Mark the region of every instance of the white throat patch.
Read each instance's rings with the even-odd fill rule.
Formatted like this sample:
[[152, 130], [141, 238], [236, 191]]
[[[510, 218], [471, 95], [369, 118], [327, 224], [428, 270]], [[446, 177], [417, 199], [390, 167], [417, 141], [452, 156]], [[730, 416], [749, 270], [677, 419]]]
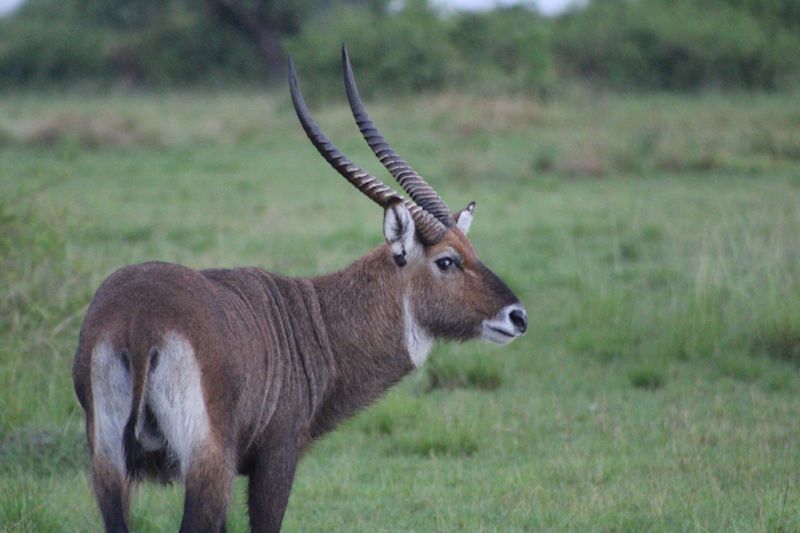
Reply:
[[410, 358], [415, 368], [421, 367], [430, 352], [434, 341], [433, 337], [426, 333], [416, 321], [411, 308], [411, 304], [408, 296], [404, 296], [403, 300], [404, 320], [404, 330], [407, 350]]

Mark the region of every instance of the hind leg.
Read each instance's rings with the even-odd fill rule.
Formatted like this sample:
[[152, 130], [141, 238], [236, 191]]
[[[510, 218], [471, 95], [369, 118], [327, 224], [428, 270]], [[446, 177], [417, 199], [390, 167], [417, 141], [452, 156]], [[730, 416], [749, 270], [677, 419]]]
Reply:
[[107, 532], [122, 533], [128, 533], [127, 521], [129, 508], [130, 483], [126, 476], [102, 457], [94, 456], [92, 460], [92, 481], [95, 494], [105, 527]]
[[[185, 483], [185, 500], [181, 532], [212, 532], [225, 531], [226, 513], [235, 471], [233, 452], [227, 452], [224, 435], [231, 435], [230, 428], [226, 426], [227, 414], [222, 408], [217, 411], [219, 417], [213, 425], [206, 406], [206, 398], [203, 391], [202, 376], [193, 347], [185, 337], [177, 332], [168, 332], [164, 337], [158, 350], [159, 357], [157, 366], [150, 371], [148, 391], [148, 404], [151, 408], [166, 441], [180, 468], [181, 476]], [[225, 399], [215, 394], [213, 399], [225, 405]], [[212, 427], [216, 427], [219, 431], [212, 431]]]
[[228, 461], [221, 447], [211, 445], [194, 454], [190, 465], [185, 475], [185, 497], [183, 518], [180, 529], [181, 533], [198, 532], [218, 533], [226, 531], [227, 512], [235, 471], [232, 465], [232, 461]]
[[123, 430], [131, 409], [132, 399], [130, 375], [119, 354], [107, 340], [98, 344], [93, 352], [91, 369], [93, 409], [87, 410], [87, 434], [92, 456], [92, 477], [94, 490], [106, 529], [110, 532], [127, 532], [127, 519], [129, 504], [129, 480], [126, 472], [125, 455], [123, 448]]

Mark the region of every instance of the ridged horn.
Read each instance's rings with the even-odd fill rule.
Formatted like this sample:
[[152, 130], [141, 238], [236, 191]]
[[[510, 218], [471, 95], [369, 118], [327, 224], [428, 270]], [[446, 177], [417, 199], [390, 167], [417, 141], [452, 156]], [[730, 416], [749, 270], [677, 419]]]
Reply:
[[373, 124], [368, 115], [359, 95], [346, 46], [342, 46], [342, 55], [344, 79], [348, 99], [352, 113], [362, 135], [369, 145], [373, 152], [401, 186], [416, 203], [449, 228], [453, 225], [453, 216], [447, 205], [431, 186], [407, 163], [392, 149], [378, 129]]
[[418, 235], [425, 244], [434, 244], [442, 238], [448, 229], [431, 214], [427, 212], [420, 206], [404, 199], [392, 189], [376, 178], [356, 165], [346, 156], [324, 135], [311, 116], [299, 86], [293, 61], [290, 56], [288, 63], [288, 69], [290, 92], [294, 108], [301, 124], [309, 139], [326, 161], [350, 183], [365, 195], [383, 208], [392, 202], [399, 199], [403, 201], [410, 211], [415, 222]]

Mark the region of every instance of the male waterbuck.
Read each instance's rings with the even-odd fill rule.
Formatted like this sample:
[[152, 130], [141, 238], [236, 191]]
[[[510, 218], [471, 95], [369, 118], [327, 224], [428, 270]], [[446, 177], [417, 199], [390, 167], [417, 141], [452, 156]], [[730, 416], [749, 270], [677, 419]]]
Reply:
[[123, 267], [109, 276], [98, 289], [83, 321], [73, 369], [74, 387], [85, 412], [94, 490], [107, 531], [127, 531], [130, 483], [145, 476], [185, 482], [185, 499], [181, 532], [224, 531], [234, 475], [249, 475], [248, 505], [252, 531], [279, 531], [299, 458], [312, 442], [382, 394], [386, 389], [423, 363], [435, 339], [483, 339], [502, 344], [522, 335], [528, 326], [525, 309], [511, 290], [479, 260], [466, 234], [473, 216], [474, 203], [455, 215], [429, 185], [389, 147], [363, 110], [346, 53], [343, 49], [346, 92], [359, 129], [376, 155], [411, 198], [406, 199], [350, 161], [327, 139], [309, 115], [290, 60], [289, 69], [291, 95], [298, 118], [314, 146], [339, 173], [384, 210], [384, 243], [339, 272], [308, 278], [288, 278], [255, 268], [196, 270], [174, 264], [153, 262]]

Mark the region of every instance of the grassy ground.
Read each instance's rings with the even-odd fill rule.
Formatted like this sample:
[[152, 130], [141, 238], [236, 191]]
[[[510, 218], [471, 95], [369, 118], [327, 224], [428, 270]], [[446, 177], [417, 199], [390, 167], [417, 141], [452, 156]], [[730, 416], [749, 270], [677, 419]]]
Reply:
[[[474, 198], [479, 203], [471, 236], [484, 261], [508, 281], [528, 306], [530, 334], [504, 350], [478, 343], [437, 346], [429, 363], [380, 402], [315, 446], [301, 464], [285, 523], [286, 531], [800, 531], [800, 99], [791, 96], [609, 97], [574, 96], [551, 102], [444, 95], [372, 105], [374, 117], [392, 142], [429, 179], [454, 209]], [[97, 531], [100, 522], [90, 493], [81, 412], [73, 395], [69, 370], [83, 311], [99, 281], [120, 265], [157, 258], [197, 267], [254, 265], [303, 276], [338, 269], [380, 241], [382, 213], [327, 167], [304, 138], [284, 97], [176, 93], [103, 97], [7, 95], [0, 100], [0, 527], [9, 531]], [[133, 522], [136, 531], [172, 531], [181, 519], [181, 489], [144, 486], [134, 495]], [[323, 128], [353, 158], [378, 174], [379, 170], [341, 103], [314, 107]], [[247, 530], [243, 483], [237, 484], [229, 529]]]

